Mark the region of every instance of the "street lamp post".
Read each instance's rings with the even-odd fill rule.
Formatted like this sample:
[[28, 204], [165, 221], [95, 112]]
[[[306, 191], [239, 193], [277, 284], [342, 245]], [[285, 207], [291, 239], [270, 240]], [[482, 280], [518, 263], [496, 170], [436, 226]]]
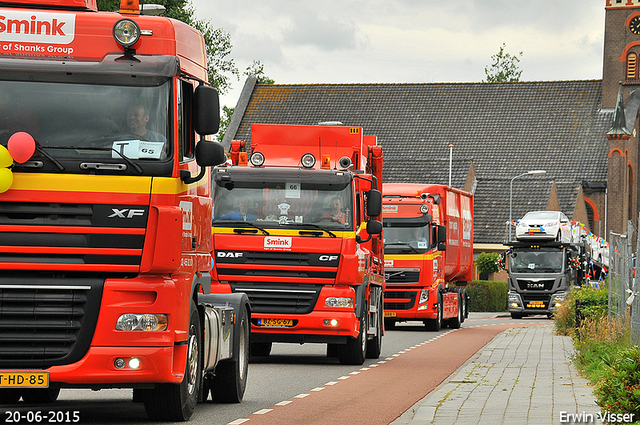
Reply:
[[511, 242], [511, 230], [513, 221], [512, 220], [512, 201], [513, 185], [513, 181], [518, 178], [527, 175], [539, 175], [546, 174], [546, 170], [534, 170], [523, 173], [512, 178], [510, 182], [510, 202], [509, 223], [508, 242]]

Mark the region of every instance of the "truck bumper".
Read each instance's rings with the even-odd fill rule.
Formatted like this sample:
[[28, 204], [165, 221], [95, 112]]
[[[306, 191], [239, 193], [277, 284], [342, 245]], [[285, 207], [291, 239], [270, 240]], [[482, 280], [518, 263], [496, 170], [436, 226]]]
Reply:
[[[253, 313], [251, 320], [251, 342], [293, 342], [302, 343], [307, 342], [330, 343], [345, 343], [348, 337], [356, 338], [359, 334], [359, 322], [353, 312], [341, 312], [316, 311], [303, 315], [288, 315]], [[268, 319], [291, 320], [293, 326], [267, 326], [263, 325]]]
[[560, 292], [553, 294], [549, 294], [545, 296], [535, 296], [535, 300], [530, 299], [527, 295], [522, 295], [516, 292], [510, 291], [508, 294], [508, 311], [511, 313], [515, 313], [527, 315], [544, 314], [554, 313], [564, 300], [566, 293], [564, 292]]
[[[179, 383], [183, 380], [184, 367], [187, 349], [186, 345], [178, 345], [174, 347], [91, 347], [83, 359], [75, 363], [67, 365], [53, 366], [47, 369], [51, 384], [66, 387], [81, 387], [106, 388], [114, 386], [127, 388], [127, 384], [158, 383]], [[118, 358], [125, 359], [125, 366], [119, 369], [114, 365]], [[140, 365], [136, 368], [130, 367], [130, 360], [136, 358]]]

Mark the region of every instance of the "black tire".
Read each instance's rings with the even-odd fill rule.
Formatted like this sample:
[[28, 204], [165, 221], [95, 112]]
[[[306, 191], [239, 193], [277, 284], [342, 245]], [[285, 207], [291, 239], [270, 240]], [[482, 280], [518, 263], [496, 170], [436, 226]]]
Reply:
[[362, 365], [365, 361], [367, 349], [367, 321], [368, 313], [364, 311], [363, 316], [360, 320], [360, 330], [357, 338], [348, 338], [347, 344], [340, 347], [339, 354], [339, 360], [341, 364], [350, 365]]
[[183, 381], [179, 384], [156, 384], [153, 390], [144, 391], [143, 395], [145, 410], [150, 419], [156, 421], [171, 421], [176, 422], [187, 421], [191, 416], [197, 404], [202, 377], [202, 331], [198, 311], [195, 302], [191, 301], [187, 346], [187, 358]]
[[52, 403], [56, 401], [58, 397], [60, 392], [60, 388], [53, 388], [36, 388], [26, 389], [22, 391], [22, 397], [24, 402], [28, 404], [47, 404]]
[[442, 315], [443, 317], [442, 302], [442, 297], [438, 292], [437, 309], [438, 307], [437, 315], [436, 319], [429, 319], [424, 321], [425, 326], [427, 330], [432, 331], [440, 331], [442, 327], [443, 322]]
[[249, 339], [250, 334], [249, 327], [249, 320], [247, 312], [242, 306], [238, 314], [240, 322], [238, 327], [234, 328], [239, 332], [234, 336], [233, 359], [221, 361], [217, 366], [215, 370], [215, 376], [211, 383], [211, 395], [214, 402], [229, 403], [238, 403], [242, 401], [246, 387], [248, 369], [250, 344]]
[[366, 350], [366, 358], [373, 359], [377, 359], [380, 357], [383, 339], [383, 319], [384, 315], [383, 308], [382, 295], [379, 295], [376, 304], [377, 317], [376, 324], [376, 336], [372, 339], [368, 340]]
[[11, 404], [16, 404], [20, 400], [21, 394], [18, 389], [0, 389], [0, 405]]
[[250, 352], [251, 356], [262, 357], [269, 356], [272, 348], [272, 342], [256, 342], [250, 344]]
[[462, 289], [461, 294], [463, 306], [463, 312], [462, 321], [466, 320], [467, 319], [469, 314], [468, 305], [468, 295], [466, 289]]

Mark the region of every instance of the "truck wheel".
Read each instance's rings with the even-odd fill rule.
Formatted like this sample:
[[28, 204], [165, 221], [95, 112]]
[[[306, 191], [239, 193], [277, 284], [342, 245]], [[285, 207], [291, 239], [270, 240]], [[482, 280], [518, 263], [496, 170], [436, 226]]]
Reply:
[[429, 319], [424, 321], [425, 327], [426, 325], [427, 330], [432, 331], [437, 331], [441, 330], [442, 326], [443, 319], [442, 318], [443, 314], [442, 305], [442, 298], [440, 294], [438, 294], [438, 307], [436, 319]]
[[0, 405], [9, 404], [14, 404], [19, 402], [21, 396], [20, 392], [16, 389], [0, 389]]
[[348, 338], [346, 345], [341, 346], [339, 353], [339, 360], [341, 364], [352, 365], [362, 365], [365, 360], [365, 355], [367, 351], [367, 337], [366, 333], [367, 329], [367, 321], [368, 313], [365, 312], [360, 321], [360, 330], [357, 338]]
[[464, 322], [464, 320], [468, 318], [469, 311], [468, 310], [468, 295], [466, 289], [462, 289], [461, 293], [463, 309], [462, 322]]
[[52, 403], [56, 401], [60, 392], [60, 388], [45, 388], [39, 389], [27, 389], [23, 390], [22, 395], [23, 401], [28, 404], [45, 404]]
[[264, 357], [269, 356], [270, 352], [272, 348], [272, 342], [256, 342], [250, 344], [250, 352], [251, 356]]
[[211, 395], [214, 402], [229, 403], [238, 403], [242, 401], [246, 387], [248, 369], [250, 344], [249, 339], [250, 334], [248, 316], [246, 310], [241, 307], [238, 313], [240, 324], [237, 328], [237, 337], [234, 335], [233, 359], [221, 361], [217, 366], [215, 370], [215, 376], [211, 383]]
[[156, 384], [153, 390], [143, 392], [145, 410], [150, 419], [156, 421], [171, 421], [175, 422], [189, 420], [197, 404], [200, 385], [203, 373], [201, 356], [202, 338], [202, 331], [197, 308], [192, 300], [190, 308], [190, 317], [187, 344], [187, 358], [183, 381], [179, 384]]
[[380, 357], [383, 337], [383, 309], [382, 296], [379, 296], [377, 301], [376, 310], [376, 336], [372, 339], [367, 342], [366, 354], [366, 358], [373, 359], [377, 359]]

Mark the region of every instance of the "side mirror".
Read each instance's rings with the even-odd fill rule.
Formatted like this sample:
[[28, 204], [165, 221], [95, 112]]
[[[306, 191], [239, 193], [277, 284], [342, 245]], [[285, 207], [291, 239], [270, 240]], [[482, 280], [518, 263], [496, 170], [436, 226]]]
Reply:
[[366, 226], [366, 230], [369, 236], [365, 240], [361, 239], [359, 235], [356, 235], [356, 243], [362, 243], [367, 242], [371, 239], [372, 235], [377, 235], [382, 233], [383, 227], [382, 222], [375, 220], [369, 220]]
[[382, 222], [375, 220], [369, 220], [367, 223], [366, 229], [368, 234], [373, 235], [377, 235], [381, 234], [383, 230], [383, 226]]
[[217, 89], [209, 86], [200, 85], [196, 87], [193, 102], [193, 108], [194, 128], [196, 132], [201, 135], [208, 135], [217, 133], [220, 126], [220, 118], [219, 95]]
[[214, 166], [225, 162], [226, 158], [223, 146], [216, 142], [205, 140], [203, 139], [198, 142], [196, 146], [196, 150], [195, 154], [197, 163], [200, 167], [200, 173], [193, 178], [188, 170], [184, 169], [180, 170], [180, 177], [183, 182], [187, 184], [195, 183], [203, 178], [206, 172], [206, 167], [210, 166]]
[[381, 214], [382, 204], [382, 197], [381, 192], [375, 189], [372, 189], [367, 192], [367, 215], [371, 217], [376, 217]]
[[434, 241], [432, 246], [437, 246], [437, 251], [446, 251], [446, 240], [447, 242], [446, 233], [446, 226], [442, 225], [434, 225], [432, 228], [432, 240]]
[[218, 165], [226, 161], [226, 157], [223, 146], [220, 143], [206, 140], [201, 140], [197, 143], [195, 155], [197, 164], [202, 167], [213, 166]]

